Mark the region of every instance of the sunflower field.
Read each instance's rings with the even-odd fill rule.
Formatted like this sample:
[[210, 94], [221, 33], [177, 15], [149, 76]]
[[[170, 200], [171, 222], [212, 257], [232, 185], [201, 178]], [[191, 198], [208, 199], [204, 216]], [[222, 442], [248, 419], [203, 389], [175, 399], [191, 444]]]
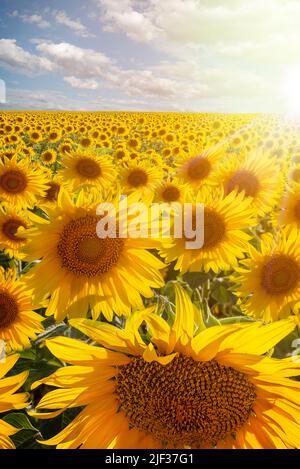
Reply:
[[[0, 118], [0, 449], [154, 449], [175, 448], [285, 449], [300, 448], [300, 334], [300, 243], [297, 238], [300, 227], [300, 125], [273, 115], [101, 112], [40, 112], [2, 111]], [[120, 221], [132, 204], [192, 207], [193, 217], [198, 203], [203, 205], [203, 244], [197, 248], [187, 247], [187, 234], [164, 236], [161, 221], [157, 223], [156, 236], [123, 237], [117, 229], [114, 236], [98, 237], [97, 226], [102, 217], [96, 207], [107, 203], [114, 207], [115, 220]], [[138, 223], [143, 224], [149, 220], [146, 212]], [[130, 221], [137, 216], [131, 211]]]

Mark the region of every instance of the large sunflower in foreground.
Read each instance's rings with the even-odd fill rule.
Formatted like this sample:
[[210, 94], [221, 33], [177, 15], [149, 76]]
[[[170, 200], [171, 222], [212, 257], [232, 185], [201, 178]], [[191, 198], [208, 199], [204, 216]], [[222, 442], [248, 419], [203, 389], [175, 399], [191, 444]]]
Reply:
[[42, 171], [37, 167], [33, 168], [28, 159], [18, 160], [16, 156], [11, 159], [5, 158], [0, 161], [0, 198], [12, 206], [18, 209], [31, 208], [35, 205], [37, 198], [45, 195], [47, 187], [46, 186], [46, 180]]
[[283, 231], [278, 232], [276, 236], [270, 233], [266, 233], [262, 237], [260, 251], [249, 245], [249, 258], [242, 261], [243, 267], [237, 269], [240, 274], [238, 279], [239, 285], [236, 294], [243, 299], [241, 303], [241, 307], [245, 314], [261, 319], [267, 322], [287, 317], [295, 305], [299, 303], [300, 293], [300, 246], [297, 242], [297, 231], [290, 231], [287, 226]]
[[33, 306], [31, 300], [31, 292], [26, 291], [25, 285], [21, 281], [16, 279], [16, 274], [15, 270], [5, 271], [0, 267], [0, 339], [5, 341], [6, 347], [6, 351], [19, 350], [30, 347], [30, 339], [35, 339], [37, 334], [43, 331], [41, 323], [44, 318], [32, 310], [37, 308]]
[[[164, 319], [148, 310], [132, 315], [127, 321], [125, 329], [84, 319], [74, 319], [70, 323], [106, 348], [89, 345], [77, 340], [60, 337], [46, 341], [46, 345], [55, 356], [73, 366], [65, 366], [48, 377], [36, 382], [34, 388], [42, 383], [60, 388], [49, 392], [41, 399], [32, 415], [39, 418], [49, 418], [58, 415], [67, 408], [85, 406], [76, 418], [57, 435], [43, 443], [63, 448], [129, 448], [133, 449], [142, 448], [300, 448], [299, 408], [300, 400], [300, 383], [290, 378], [299, 375], [300, 365], [291, 359], [274, 359], [263, 355], [295, 328], [293, 320], [285, 320], [265, 326], [260, 323], [216, 326], [194, 331], [195, 308], [185, 291], [176, 287], [176, 314], [172, 327]], [[148, 339], [146, 344], [139, 333], [141, 324], [148, 325]]]
[[[192, 240], [185, 237], [175, 238], [169, 243], [166, 242], [160, 252], [168, 263], [176, 260], [175, 269], [181, 272], [194, 271], [198, 271], [202, 270], [207, 272], [211, 269], [215, 272], [228, 269], [237, 265], [239, 258], [243, 258], [245, 253], [248, 249], [248, 243], [251, 238], [244, 230], [256, 224], [250, 199], [245, 199], [243, 193], [237, 194], [233, 192], [223, 198], [222, 196], [211, 198], [205, 201], [199, 192], [196, 201], [198, 203], [204, 202], [204, 245], [198, 249], [187, 249], [187, 241], [191, 242]], [[199, 231], [203, 226], [195, 227]]]
[[[28, 231], [28, 243], [24, 249], [26, 260], [41, 260], [24, 277], [29, 288], [34, 290], [35, 301], [39, 302], [51, 294], [47, 311], [47, 315], [54, 315], [56, 319], [61, 320], [68, 314], [75, 317], [85, 316], [90, 306], [95, 319], [102, 312], [108, 320], [112, 320], [113, 312], [119, 315], [128, 315], [132, 308], [142, 308], [141, 295], [150, 298], [153, 294], [152, 288], [163, 286], [163, 279], [160, 272], [165, 266], [160, 260], [146, 249], [158, 248], [159, 244], [155, 239], [141, 238], [121, 237], [116, 230], [115, 237], [98, 238], [97, 225], [101, 218], [96, 215], [96, 206], [92, 207], [81, 191], [75, 205], [67, 193], [60, 193], [57, 207], [47, 209], [49, 221], [43, 219]], [[117, 225], [126, 213], [125, 204], [130, 208], [130, 199], [120, 202], [119, 207], [116, 206]]]
[[[6, 373], [12, 368], [18, 359], [18, 355], [14, 354], [5, 358], [4, 362], [0, 362], [0, 413], [6, 412], [15, 409], [24, 409], [27, 405], [28, 395], [25, 393], [15, 393], [24, 383], [28, 375], [28, 371], [25, 371], [17, 375], [5, 377]], [[0, 419], [0, 449], [14, 449], [15, 447], [10, 437], [20, 430]]]

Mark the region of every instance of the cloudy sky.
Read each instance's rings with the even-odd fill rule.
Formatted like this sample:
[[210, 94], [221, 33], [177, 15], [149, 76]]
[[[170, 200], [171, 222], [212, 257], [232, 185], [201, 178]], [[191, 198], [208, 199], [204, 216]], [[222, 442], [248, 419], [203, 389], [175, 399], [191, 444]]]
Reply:
[[280, 112], [286, 110], [287, 104], [300, 100], [300, 91], [294, 96], [300, 88], [300, 35], [299, 28], [300, 0], [59, 0], [0, 0], [0, 78], [5, 82], [7, 91], [6, 104], [0, 104], [1, 109], [138, 110], [216, 112]]

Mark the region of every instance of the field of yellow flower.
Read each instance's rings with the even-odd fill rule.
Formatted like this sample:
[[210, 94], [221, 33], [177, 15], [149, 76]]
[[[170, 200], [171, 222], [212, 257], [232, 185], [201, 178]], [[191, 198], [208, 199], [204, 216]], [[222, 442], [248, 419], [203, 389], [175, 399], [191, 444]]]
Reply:
[[[297, 354], [300, 349], [300, 244], [298, 237], [300, 226], [300, 125], [272, 115], [101, 112], [96, 113], [48, 112], [20, 112], [0, 112], [0, 448], [142, 449], [149, 448], [300, 448], [300, 362]], [[150, 209], [154, 204], [163, 208], [164, 215], [172, 209], [170, 233], [164, 235], [163, 218], [150, 221], [156, 236], [149, 236], [149, 214], [147, 210], [138, 214], [134, 211], [139, 205]], [[186, 205], [190, 206], [192, 237], [184, 230], [175, 237], [175, 223]], [[196, 248], [187, 243], [195, 241], [198, 205], [202, 206], [202, 244]], [[119, 229], [126, 216], [138, 235], [126, 237]], [[114, 231], [100, 237], [97, 228], [104, 220]], [[99, 205], [107, 204], [107, 212], [99, 212]]]

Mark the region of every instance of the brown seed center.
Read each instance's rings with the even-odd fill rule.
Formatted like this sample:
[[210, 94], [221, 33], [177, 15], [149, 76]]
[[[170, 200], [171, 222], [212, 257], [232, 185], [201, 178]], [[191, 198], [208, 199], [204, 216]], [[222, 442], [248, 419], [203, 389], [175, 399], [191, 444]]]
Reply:
[[124, 240], [119, 238], [106, 238], [102, 239], [97, 236], [96, 229], [99, 218], [87, 215], [86, 216], [70, 221], [64, 228], [60, 236], [59, 242], [57, 246], [57, 252], [61, 260], [62, 267], [76, 275], [80, 276], [93, 277], [108, 272], [118, 261], [124, 246]]
[[188, 161], [186, 165], [186, 171], [189, 178], [196, 181], [201, 180], [207, 177], [210, 173], [212, 168], [211, 169], [211, 164], [208, 160], [208, 159], [202, 156], [198, 156]]
[[116, 382], [116, 396], [119, 403], [119, 407], [125, 414], [131, 426], [148, 434], [161, 442], [179, 447], [186, 445], [198, 448], [208, 445], [214, 446], [217, 442], [241, 428], [248, 420], [252, 412], [256, 398], [255, 387], [248, 379], [246, 375], [230, 367], [224, 366], [214, 360], [205, 362], [198, 362], [189, 357], [178, 356], [174, 358], [169, 364], [164, 366], [156, 362], [149, 363], [140, 358], [133, 358], [130, 363], [121, 367]]
[[76, 167], [77, 173], [82, 177], [89, 179], [94, 179], [100, 176], [101, 174], [101, 169], [99, 164], [95, 161], [91, 159], [87, 158], [82, 158], [77, 162]]
[[47, 201], [53, 202], [57, 200], [60, 189], [60, 184], [54, 182], [51, 182], [47, 183], [48, 188], [46, 191], [46, 195], [45, 197]]
[[226, 227], [224, 221], [220, 215], [216, 212], [211, 209], [204, 209], [204, 243], [203, 248], [210, 248], [216, 246], [219, 242], [223, 240], [226, 232]]
[[26, 225], [22, 220], [12, 218], [5, 221], [2, 226], [2, 231], [5, 236], [9, 239], [15, 242], [21, 242], [25, 241], [25, 238], [17, 236], [17, 231], [19, 227], [27, 228], [26, 227]]
[[300, 279], [300, 268], [296, 261], [286, 255], [278, 254], [270, 257], [262, 269], [261, 278], [261, 286], [269, 295], [279, 295], [291, 293], [296, 287]]
[[136, 169], [132, 171], [131, 171], [129, 175], [128, 176], [127, 181], [129, 185], [135, 188], [146, 185], [148, 180], [148, 177], [145, 171], [141, 169]]
[[169, 184], [162, 192], [162, 197], [164, 201], [169, 202], [174, 202], [179, 200], [180, 196], [180, 191], [176, 186], [170, 185]]
[[27, 185], [27, 179], [23, 172], [16, 170], [9, 170], [0, 176], [0, 185], [1, 187], [5, 192], [13, 194], [17, 194], [22, 192], [26, 189]]
[[234, 173], [228, 181], [226, 187], [226, 192], [227, 194], [231, 192], [236, 189], [240, 192], [244, 191], [246, 196], [250, 196], [254, 197], [260, 189], [260, 184], [258, 178], [254, 174], [249, 171], [245, 170], [241, 170]]
[[17, 316], [19, 310], [17, 302], [15, 300], [10, 294], [3, 290], [0, 290], [0, 329], [8, 327], [9, 325], [13, 323]]

